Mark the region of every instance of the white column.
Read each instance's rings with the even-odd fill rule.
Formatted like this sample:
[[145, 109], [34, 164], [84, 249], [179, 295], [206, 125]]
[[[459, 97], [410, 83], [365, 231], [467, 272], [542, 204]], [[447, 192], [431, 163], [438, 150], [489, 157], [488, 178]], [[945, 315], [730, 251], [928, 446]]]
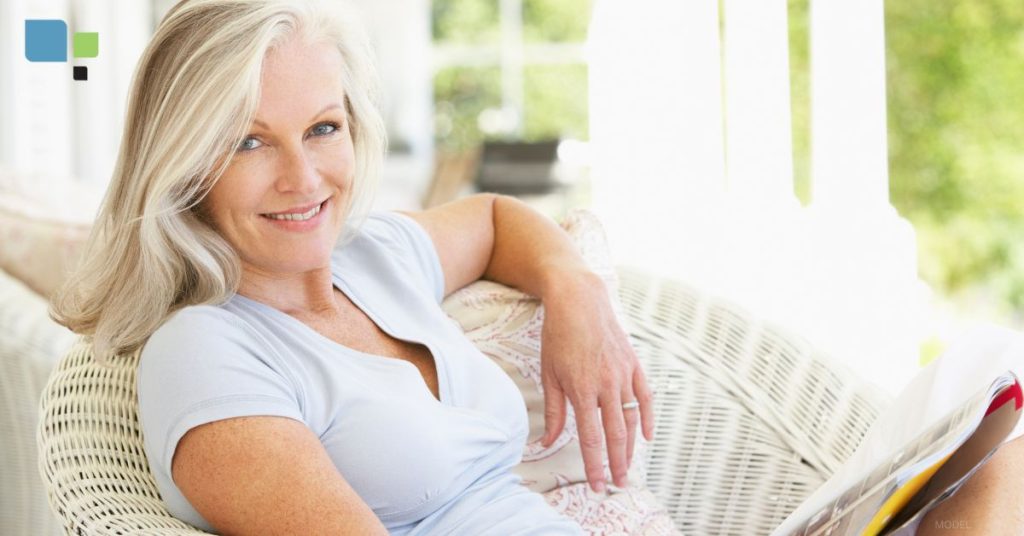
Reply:
[[885, 45], [883, 0], [811, 0], [812, 167], [813, 193], [814, 202], [860, 210], [887, 205], [888, 200], [887, 139], [885, 80]]
[[[5, 56], [12, 59], [3, 81], [5, 98], [2, 104], [2, 126], [6, 148], [4, 164], [22, 180], [32, 180], [31, 188], [44, 189], [59, 178], [66, 178], [72, 174], [74, 131], [71, 102], [72, 74], [71, 62], [28, 62], [24, 51], [25, 19], [68, 19], [68, 6], [66, 0], [9, 0], [4, 7], [6, 39], [13, 42], [13, 53]], [[71, 30], [69, 26], [68, 45], [68, 57], [71, 61]]]
[[[383, 95], [382, 112], [393, 146], [382, 170], [383, 182], [378, 193], [376, 207], [391, 209], [416, 209], [429, 180], [433, 164], [433, 122], [430, 11], [430, 0], [360, 0], [357, 5], [375, 51]], [[399, 143], [406, 146], [406, 150], [396, 151]]]
[[724, 42], [726, 166], [730, 192], [755, 199], [762, 203], [794, 203], [791, 127], [790, 82], [787, 7], [786, 0], [724, 0]]
[[885, 72], [884, 0], [811, 0], [812, 171], [812, 201], [805, 238], [810, 247], [805, 276], [806, 284], [820, 291], [802, 305], [808, 314], [801, 324], [813, 331], [813, 339], [836, 355], [845, 357], [849, 367], [893, 393], [899, 390], [916, 371], [920, 343], [930, 320], [926, 304], [928, 288], [917, 276], [915, 229], [889, 205]]
[[[24, 32], [23, 19], [20, 2], [12, 1], [8, 2], [0, 2], [0, 30], [6, 37], [0, 40], [0, 72], [7, 73], [7, 76], [0, 77], [0, 126], [0, 171], [9, 166], [13, 161], [14, 144], [13, 139], [13, 123], [10, 119], [14, 113], [15, 104], [14, 100], [16, 84], [15, 68], [22, 68], [25, 62], [23, 32]], [[17, 40], [19, 36], [23, 37], [21, 41]]]
[[135, 0], [72, 0], [70, 26], [72, 32], [99, 32], [99, 49], [97, 58], [69, 58], [71, 65], [81, 65], [88, 68], [89, 80], [72, 84], [74, 114], [76, 130], [75, 163], [75, 175], [79, 180], [99, 188], [105, 188], [111, 177], [121, 139], [131, 76], [149, 37], [150, 4]]
[[722, 194], [724, 175], [720, 48], [717, 1], [596, 0], [588, 39], [590, 130], [592, 149], [593, 209], [605, 222], [613, 250], [624, 262], [657, 264], [666, 267], [682, 264], [687, 255], [685, 244], [699, 239], [687, 217], [710, 205], [710, 198]]

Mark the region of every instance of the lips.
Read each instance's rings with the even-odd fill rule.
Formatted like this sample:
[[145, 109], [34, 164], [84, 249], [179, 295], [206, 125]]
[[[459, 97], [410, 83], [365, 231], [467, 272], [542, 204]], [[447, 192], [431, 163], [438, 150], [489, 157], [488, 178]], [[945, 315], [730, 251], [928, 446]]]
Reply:
[[318, 202], [314, 202], [284, 210], [284, 211], [263, 213], [260, 215], [265, 216], [287, 215], [296, 214], [304, 214], [323, 204], [325, 200]]
[[284, 229], [293, 230], [304, 230], [314, 228], [320, 220], [320, 215], [327, 206], [329, 198], [320, 203], [313, 203], [291, 208], [285, 211], [270, 213], [261, 213], [260, 217]]

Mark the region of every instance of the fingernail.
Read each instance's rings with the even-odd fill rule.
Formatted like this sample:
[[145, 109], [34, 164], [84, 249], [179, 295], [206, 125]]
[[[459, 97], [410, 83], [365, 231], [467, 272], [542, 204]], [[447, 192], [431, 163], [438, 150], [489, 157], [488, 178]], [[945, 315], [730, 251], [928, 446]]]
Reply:
[[595, 482], [594, 488], [593, 488], [595, 492], [600, 493], [604, 493], [606, 489], [605, 482], [602, 480]]

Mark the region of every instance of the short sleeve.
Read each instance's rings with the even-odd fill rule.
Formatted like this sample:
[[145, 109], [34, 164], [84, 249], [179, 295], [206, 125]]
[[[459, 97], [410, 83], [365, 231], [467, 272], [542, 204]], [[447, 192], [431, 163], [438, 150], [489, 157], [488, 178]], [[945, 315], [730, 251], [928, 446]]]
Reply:
[[179, 311], [153, 334], [143, 348], [137, 376], [140, 424], [147, 453], [154, 470], [162, 470], [170, 481], [173, 456], [178, 442], [189, 430], [202, 424], [235, 417], [260, 415], [286, 417], [302, 421], [301, 398], [295, 383], [273, 352], [243, 320], [224, 310], [209, 306], [194, 306]]
[[396, 212], [381, 211], [370, 213], [363, 227], [367, 234], [390, 245], [393, 254], [402, 264], [411, 277], [417, 278], [432, 294], [435, 301], [439, 303], [443, 300], [445, 287], [443, 269], [435, 245], [426, 230], [414, 219], [404, 214]]

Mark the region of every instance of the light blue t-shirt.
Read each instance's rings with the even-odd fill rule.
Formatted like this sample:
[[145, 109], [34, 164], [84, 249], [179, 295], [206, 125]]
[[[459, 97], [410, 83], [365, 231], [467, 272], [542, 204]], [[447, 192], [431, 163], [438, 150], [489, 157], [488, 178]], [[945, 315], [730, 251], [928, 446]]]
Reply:
[[283, 416], [301, 421], [317, 435], [337, 469], [392, 533], [398, 535], [443, 534], [581, 534], [578, 524], [556, 513], [540, 495], [526, 489], [510, 469], [519, 463], [528, 432], [526, 405], [512, 380], [467, 340], [459, 326], [440, 309], [445, 280], [430, 236], [413, 219], [398, 213], [371, 213], [354, 239], [331, 255], [334, 285], [391, 337], [424, 344], [435, 357], [440, 401], [432, 395], [415, 365], [403, 360], [359, 352], [334, 342], [287, 314], [238, 294], [221, 306], [192, 306], [177, 312], [153, 334], [143, 349], [138, 372], [139, 416], [147, 455], [160, 492], [172, 515], [210, 533], [213, 527], [196, 512], [171, 479], [171, 464], [177, 443], [188, 430], [202, 424], [233, 417], [259, 415]]

